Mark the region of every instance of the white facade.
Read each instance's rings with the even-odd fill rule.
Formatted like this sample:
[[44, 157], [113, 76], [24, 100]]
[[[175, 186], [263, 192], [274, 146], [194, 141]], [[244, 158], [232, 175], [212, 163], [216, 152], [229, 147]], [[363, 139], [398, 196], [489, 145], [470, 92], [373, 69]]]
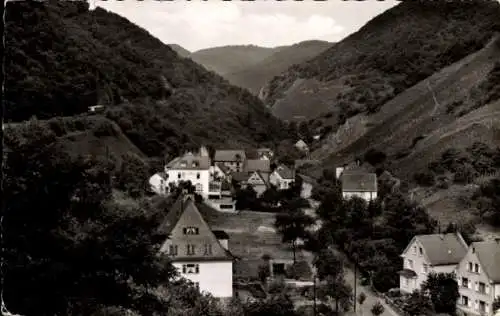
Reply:
[[411, 277], [406, 277], [400, 274], [400, 289], [402, 292], [411, 293], [415, 290], [419, 290], [424, 281], [426, 281], [429, 273], [431, 272], [440, 273], [451, 273], [455, 271], [457, 264], [433, 266], [429, 263], [427, 256], [426, 258], [425, 250], [418, 240], [414, 240], [407, 249], [407, 252], [402, 256], [404, 261], [403, 265], [403, 269], [411, 270], [415, 272], [417, 276]]
[[294, 179], [285, 179], [280, 176], [278, 172], [274, 171], [273, 171], [270, 176], [269, 178], [269, 182], [277, 187], [278, 190], [285, 190], [289, 188], [291, 188], [290, 187], [294, 181]]
[[477, 256], [473, 251], [473, 246], [471, 245], [466, 255], [457, 267], [456, 272], [459, 287], [460, 297], [457, 306], [460, 310], [470, 315], [483, 315], [490, 316], [494, 314], [492, 307], [493, 302], [496, 296], [500, 296], [500, 284], [492, 284], [489, 278], [484, 272]]
[[150, 187], [153, 192], [160, 195], [163, 195], [168, 193], [168, 185], [166, 179], [165, 179], [158, 173], [150, 177], [149, 182]]
[[177, 269], [181, 276], [193, 282], [198, 285], [200, 291], [209, 293], [215, 297], [220, 298], [228, 298], [233, 296], [233, 267], [231, 261], [204, 261], [202, 262], [174, 262], [173, 264]]
[[186, 182], [191, 181], [192, 185], [194, 185], [197, 193], [203, 195], [204, 197], [208, 196], [209, 191], [210, 169], [187, 170], [185, 169], [167, 169], [167, 167], [165, 171], [168, 175], [167, 184], [172, 183], [176, 185], [182, 181]]
[[349, 192], [343, 191], [342, 194], [344, 199], [348, 199], [355, 196], [359, 197], [367, 201], [368, 202], [377, 198], [377, 193], [376, 191], [366, 192], [358, 191], [360, 192]]
[[310, 198], [312, 193], [313, 185], [307, 182], [304, 181], [302, 182], [301, 197], [305, 199], [309, 199]]

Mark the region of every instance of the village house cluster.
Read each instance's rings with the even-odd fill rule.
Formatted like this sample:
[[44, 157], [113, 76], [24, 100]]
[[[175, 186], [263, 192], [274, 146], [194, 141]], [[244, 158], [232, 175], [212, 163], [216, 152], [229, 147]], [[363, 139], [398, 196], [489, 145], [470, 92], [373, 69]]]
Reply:
[[413, 238], [401, 256], [404, 261], [403, 268], [400, 272], [400, 288], [402, 292], [410, 293], [420, 288], [430, 272], [441, 273], [455, 273], [456, 279], [459, 286], [460, 297], [456, 307], [467, 315], [493, 315], [493, 303], [496, 297], [500, 297], [500, 239], [477, 242], [472, 242], [469, 246], [459, 233], [444, 234], [418, 235]]
[[[183, 181], [190, 181], [195, 188], [195, 192], [203, 197], [203, 203], [219, 211], [235, 211], [234, 191], [233, 184], [238, 184], [242, 189], [250, 185], [260, 197], [271, 185], [278, 190], [290, 189], [296, 178], [296, 168], [305, 163], [311, 163], [311, 159], [296, 161], [294, 166], [290, 167], [283, 164], [271, 164], [275, 157], [273, 151], [267, 147], [254, 150], [232, 149], [217, 149], [211, 158], [207, 148], [203, 146], [196, 152], [188, 152], [167, 162], [163, 171], [155, 174], [148, 181], [155, 194], [168, 195], [171, 189]], [[184, 192], [172, 206], [159, 230], [169, 236], [162, 246], [160, 251], [168, 255], [181, 276], [191, 281], [202, 291], [207, 292], [218, 298], [229, 298], [233, 296], [233, 265], [235, 257], [230, 250], [228, 233], [218, 230], [212, 230], [201, 214], [195, 202], [194, 195]], [[377, 197], [377, 178], [375, 174], [358, 171], [358, 163], [337, 168], [337, 178], [342, 182], [342, 193], [344, 198], [357, 196], [369, 201]], [[301, 196], [308, 199], [311, 194], [313, 180], [301, 175], [303, 180]], [[295, 146], [300, 150], [308, 152], [307, 144], [299, 141]], [[272, 261], [272, 266], [284, 265], [279, 257]]]

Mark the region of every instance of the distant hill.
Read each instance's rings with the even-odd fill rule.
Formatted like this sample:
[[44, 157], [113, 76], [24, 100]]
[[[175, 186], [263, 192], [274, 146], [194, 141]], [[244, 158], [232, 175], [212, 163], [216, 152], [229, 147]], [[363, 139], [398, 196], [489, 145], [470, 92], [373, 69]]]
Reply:
[[177, 44], [168, 44], [168, 46], [174, 50], [179, 56], [184, 57], [189, 57], [191, 54], [192, 53], [188, 50]]
[[4, 120], [15, 122], [26, 120], [33, 116], [44, 119], [62, 116], [72, 116], [87, 112], [88, 106], [102, 104], [106, 106], [105, 117], [116, 123], [127, 138], [147, 156], [173, 155], [184, 149], [203, 144], [234, 146], [249, 146], [277, 142], [286, 136], [281, 122], [272, 116], [259, 99], [245, 90], [230, 85], [222, 77], [207, 71], [203, 67], [188, 59], [181, 58], [169, 47], [143, 29], [120, 16], [98, 7], [94, 11], [89, 11], [88, 3], [81, 1], [75, 2], [48, 1], [44, 2], [7, 2], [6, 27], [10, 30], [6, 34]]
[[192, 60], [203, 66], [207, 69], [213, 71], [222, 76], [247, 68], [249, 66], [260, 62], [273, 54], [277, 50], [274, 48], [268, 48], [251, 45], [237, 45], [233, 46], [226, 46], [204, 49], [193, 52], [190, 56]]
[[374, 18], [356, 32], [309, 61], [292, 67], [270, 81], [263, 90], [262, 95], [266, 104], [272, 107], [275, 115], [283, 119], [293, 119], [299, 115], [311, 120], [325, 114], [338, 119], [342, 122], [347, 118], [361, 112], [377, 112], [383, 104], [404, 90], [452, 63], [483, 47], [499, 27], [500, 6], [499, 2], [478, 1], [458, 2], [422, 1], [405, 1]]
[[224, 77], [234, 84], [241, 87], [246, 88], [257, 95], [265, 83], [289, 68], [290, 66], [304, 62], [316, 56], [328, 48], [331, 47], [332, 43], [324, 41], [311, 40], [302, 42], [288, 46], [278, 47], [273, 54], [261, 61], [236, 72], [224, 74]]

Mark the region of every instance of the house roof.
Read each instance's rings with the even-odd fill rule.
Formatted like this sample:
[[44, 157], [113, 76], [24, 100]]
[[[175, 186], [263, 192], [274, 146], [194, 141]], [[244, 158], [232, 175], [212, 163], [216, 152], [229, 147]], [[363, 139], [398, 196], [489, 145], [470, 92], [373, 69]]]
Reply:
[[320, 163], [320, 161], [319, 160], [301, 159], [296, 159], [294, 163], [295, 169], [296, 169], [302, 166], [307, 164], [316, 165]]
[[285, 165], [281, 165], [277, 167], [275, 171], [276, 171], [281, 178], [286, 179], [294, 179], [294, 174], [292, 170], [286, 166]]
[[210, 168], [210, 162], [209, 157], [204, 156], [194, 155], [189, 152], [181, 156], [176, 158], [172, 160], [167, 164], [167, 168], [171, 169], [188, 170], [206, 170]]
[[237, 158], [238, 154], [241, 159], [242, 162], [246, 159], [246, 155], [244, 150], [216, 150], [214, 158], [214, 161], [221, 161], [236, 162]]
[[231, 172], [231, 169], [223, 164], [221, 163], [216, 163], [215, 165], [225, 174], [227, 175], [228, 174]]
[[[167, 240], [178, 246], [178, 255], [171, 258], [174, 261], [202, 261], [225, 260], [233, 260], [232, 254], [221, 245], [215, 234], [210, 228], [196, 206], [193, 198], [189, 195], [183, 196], [182, 194], [172, 206], [167, 214], [165, 219], [159, 227], [159, 232], [168, 235]], [[182, 226], [196, 226], [199, 230], [199, 235], [188, 235], [184, 234], [183, 229], [178, 223], [182, 220]], [[189, 255], [185, 253], [186, 245], [194, 245], [196, 250], [195, 254]], [[209, 254], [203, 252], [205, 245], [211, 245], [211, 253]]]
[[347, 192], [377, 192], [377, 177], [375, 173], [351, 172], [343, 172], [341, 177], [342, 187], [342, 191]]
[[495, 283], [500, 283], [500, 239], [492, 240], [472, 243], [471, 246], [475, 248], [475, 252], [480, 262], [482, 268], [489, 278], [489, 279]]
[[426, 255], [429, 260], [431, 265], [441, 265], [456, 264], [460, 262], [466, 254], [468, 247], [464, 240], [456, 233], [451, 233], [447, 234], [416, 235], [415, 239], [418, 240], [424, 249]]
[[229, 238], [228, 234], [225, 231], [221, 230], [213, 230], [213, 232], [217, 239], [223, 239], [228, 240]]
[[251, 172], [258, 171], [266, 173], [270, 172], [270, 162], [269, 160], [255, 159], [248, 159], [246, 163], [246, 170], [247, 172]]
[[307, 147], [307, 144], [301, 139], [299, 140], [295, 143], [295, 146], [300, 147]]
[[257, 152], [262, 153], [267, 152], [271, 152], [273, 151], [269, 148], [259, 148], [258, 147]]
[[252, 174], [250, 174], [247, 172], [233, 172], [231, 176], [234, 181], [239, 182], [243, 181], [247, 181], [248, 179]]

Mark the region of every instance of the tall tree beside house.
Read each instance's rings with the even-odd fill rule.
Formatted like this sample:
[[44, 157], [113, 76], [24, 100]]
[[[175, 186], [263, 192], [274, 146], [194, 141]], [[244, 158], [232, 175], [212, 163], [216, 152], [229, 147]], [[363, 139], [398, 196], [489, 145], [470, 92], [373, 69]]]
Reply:
[[422, 291], [425, 293], [429, 293], [435, 312], [440, 313], [446, 313], [450, 315], [456, 315], [456, 302], [460, 296], [457, 282], [453, 273], [440, 273], [430, 272], [427, 279], [422, 285]]
[[496, 311], [500, 310], [500, 295], [496, 297], [492, 305], [493, 309], [493, 311]]
[[307, 228], [313, 225], [315, 222], [313, 218], [305, 213], [303, 209], [305, 207], [304, 200], [298, 197], [297, 199], [290, 201], [282, 206], [282, 211], [276, 214], [275, 222], [275, 226], [282, 237], [283, 242], [290, 242], [293, 250], [293, 262], [296, 263], [296, 243], [298, 238], [305, 238], [308, 236], [307, 232]]
[[[180, 287], [171, 281], [175, 271], [169, 261], [157, 255], [156, 243], [164, 237], [150, 233], [158, 228], [160, 215], [165, 210], [152, 207], [147, 200], [133, 200], [124, 195], [118, 200], [112, 193], [109, 181], [109, 169], [106, 162], [69, 156], [58, 145], [52, 132], [36, 122], [27, 123], [14, 131], [5, 131], [5, 141], [13, 150], [5, 166], [3, 194], [5, 201], [3, 237], [4, 281], [4, 301], [9, 311], [27, 316], [36, 315], [111, 315], [127, 311], [140, 315], [168, 314], [175, 316], [187, 313], [198, 314], [190, 302], [205, 299], [195, 291], [189, 295], [189, 302], [176, 299], [167, 302], [158, 292], [161, 287], [168, 284], [168, 291], [177, 296], [193, 287], [189, 286]], [[183, 313], [170, 313], [176, 308]]]
[[335, 301], [336, 311], [345, 311], [349, 309], [352, 303], [352, 288], [345, 282], [344, 275], [344, 262], [329, 249], [325, 249], [316, 254], [313, 263], [317, 270], [317, 275], [320, 281], [327, 281], [320, 286], [320, 297], [329, 297]]

